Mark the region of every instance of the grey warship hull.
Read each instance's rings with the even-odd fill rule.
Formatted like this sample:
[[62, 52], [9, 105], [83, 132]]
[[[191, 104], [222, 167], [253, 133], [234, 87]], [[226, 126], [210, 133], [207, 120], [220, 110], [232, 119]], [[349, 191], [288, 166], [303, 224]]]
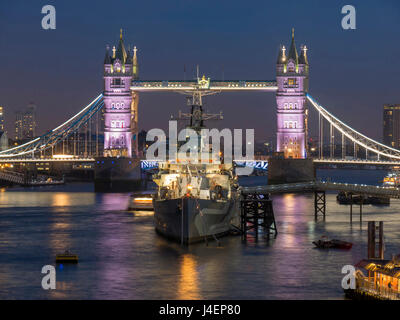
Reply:
[[157, 232], [164, 236], [179, 242], [186, 244], [203, 241], [208, 238], [220, 236], [228, 233], [231, 228], [231, 225], [238, 213], [237, 203], [233, 199], [221, 201], [214, 200], [198, 199], [190, 197], [186, 197], [179, 199], [153, 200], [155, 227]]

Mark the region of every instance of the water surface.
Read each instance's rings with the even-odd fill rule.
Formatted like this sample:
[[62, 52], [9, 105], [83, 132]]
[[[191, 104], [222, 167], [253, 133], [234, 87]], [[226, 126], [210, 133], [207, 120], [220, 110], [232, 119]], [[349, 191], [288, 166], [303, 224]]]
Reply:
[[[14, 188], [0, 191], [0, 299], [343, 299], [341, 284], [341, 269], [343, 265], [355, 263], [366, 256], [366, 220], [384, 220], [386, 256], [397, 252], [400, 244], [400, 201], [392, 200], [390, 207], [365, 206], [363, 210], [363, 223], [358, 222], [357, 208], [354, 209], [353, 224], [349, 224], [349, 206], [336, 204], [336, 194], [327, 194], [327, 220], [314, 220], [313, 194], [290, 194], [273, 196], [275, 213], [279, 234], [275, 240], [242, 243], [240, 237], [226, 237], [221, 239], [221, 248], [212, 241], [207, 248], [204, 243], [185, 247], [166, 240], [154, 233], [152, 212], [130, 212], [126, 210], [130, 194], [95, 194], [91, 184], [69, 184], [35, 189]], [[41, 288], [41, 269], [43, 265], [54, 264], [54, 256], [68, 248], [80, 255], [79, 265], [66, 265], [57, 268], [57, 289], [46, 291]], [[333, 181], [377, 184], [385, 176], [385, 171], [369, 171], [321, 170], [319, 177], [331, 177]], [[311, 243], [323, 234], [355, 243], [351, 251], [316, 250]], [[245, 179], [242, 183], [253, 185], [265, 180], [265, 176]]]

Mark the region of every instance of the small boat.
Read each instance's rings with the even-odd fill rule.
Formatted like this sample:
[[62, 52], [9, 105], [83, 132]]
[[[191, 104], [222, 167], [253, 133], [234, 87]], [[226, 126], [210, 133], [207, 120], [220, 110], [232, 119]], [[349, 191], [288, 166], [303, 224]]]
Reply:
[[56, 257], [56, 263], [78, 263], [78, 255], [70, 253], [67, 249], [63, 254], [57, 254]]
[[351, 249], [353, 244], [349, 242], [344, 241], [335, 239], [330, 240], [326, 238], [323, 237], [317, 241], [313, 241], [312, 243], [318, 248], [323, 249], [331, 249], [329, 248], [338, 249], [343, 249], [347, 250]]
[[151, 192], [143, 192], [139, 193], [135, 193], [131, 195], [129, 202], [128, 209], [129, 211], [142, 210], [148, 210], [152, 211], [153, 209], [153, 193]]

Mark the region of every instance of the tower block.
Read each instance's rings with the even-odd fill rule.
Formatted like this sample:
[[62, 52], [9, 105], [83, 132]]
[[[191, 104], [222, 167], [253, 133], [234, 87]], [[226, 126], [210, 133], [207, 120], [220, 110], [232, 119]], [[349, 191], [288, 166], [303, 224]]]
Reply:
[[277, 152], [283, 152], [285, 158], [304, 159], [307, 157], [306, 148], [307, 150], [307, 122], [306, 99], [305, 95], [308, 90], [309, 67], [307, 57], [307, 50], [306, 46], [302, 46], [300, 56], [298, 56], [294, 35], [294, 29], [292, 29], [292, 38], [288, 56], [286, 56], [286, 49], [284, 45], [280, 47], [277, 63], [277, 73], [276, 77], [278, 89], [276, 94], [277, 108]]
[[104, 114], [104, 157], [132, 157], [132, 154], [137, 155], [137, 141], [135, 146], [134, 140], [137, 140], [137, 97], [130, 90], [132, 79], [137, 76], [137, 67], [136, 46], [133, 57], [126, 51], [121, 28], [120, 37], [117, 48], [113, 47], [111, 56], [107, 48], [104, 63], [104, 105], [105, 109]]

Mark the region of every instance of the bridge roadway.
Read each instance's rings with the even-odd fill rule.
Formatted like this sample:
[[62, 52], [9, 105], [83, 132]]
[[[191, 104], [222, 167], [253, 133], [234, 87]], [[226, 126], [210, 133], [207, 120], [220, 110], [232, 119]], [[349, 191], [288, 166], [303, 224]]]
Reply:
[[317, 164], [335, 164], [342, 165], [340, 164], [348, 165], [346, 164], [366, 165], [384, 165], [382, 166], [391, 165], [400, 165], [400, 161], [380, 160], [373, 160], [353, 159], [334, 159], [326, 158], [324, 159], [313, 159], [313, 162]]
[[0, 159], [0, 163], [17, 163], [38, 162], [93, 162], [96, 160], [93, 158], [88, 158], [90, 157], [86, 158], [22, 158], [24, 159], [18, 158]]
[[317, 181], [309, 181], [309, 182], [282, 184], [253, 187], [241, 187], [242, 194], [250, 194], [285, 193], [308, 192], [338, 191], [342, 191], [360, 195], [400, 199], [400, 189], [393, 187], [384, 187], [360, 184], [353, 184]]
[[[367, 165], [390, 166], [400, 166], [400, 161], [379, 160], [343, 159], [332, 159], [327, 158], [323, 159], [315, 159], [312, 161], [316, 164], [349, 165], [353, 164], [356, 165]], [[0, 163], [14, 163], [37, 162], [94, 162], [96, 158], [90, 157], [75, 157], [71, 158], [70, 157], [66, 158], [0, 158]], [[255, 159], [256, 162], [255, 166], [264, 166], [269, 161]], [[150, 160], [147, 162], [155, 162], [157, 161]], [[142, 160], [143, 162], [148, 160]], [[243, 162], [242, 160], [237, 162]], [[247, 161], [252, 162], [253, 161]]]
[[180, 92], [186, 92], [196, 90], [201, 90], [218, 92], [235, 91], [269, 91], [274, 92], [278, 89], [276, 81], [266, 80], [211, 80], [208, 78], [203, 77], [202, 79], [192, 80], [138, 80], [134, 80], [130, 88], [132, 91], [139, 92], [165, 91]]

